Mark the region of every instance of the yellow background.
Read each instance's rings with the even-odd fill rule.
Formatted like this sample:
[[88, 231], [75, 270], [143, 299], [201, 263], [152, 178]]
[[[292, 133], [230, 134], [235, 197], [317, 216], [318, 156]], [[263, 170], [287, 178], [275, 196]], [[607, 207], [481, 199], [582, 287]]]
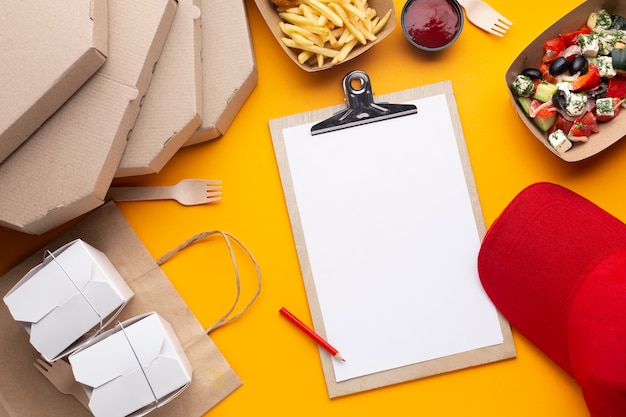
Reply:
[[[216, 229], [227, 231], [241, 240], [253, 253], [262, 268], [264, 284], [260, 298], [245, 316], [212, 333], [212, 338], [245, 384], [212, 410], [210, 416], [276, 415], [355, 416], [519, 416], [580, 417], [589, 415], [577, 384], [515, 330], [514, 335], [518, 355], [515, 359], [423, 379], [332, 400], [328, 398], [320, 364], [318, 347], [277, 313], [283, 305], [307, 323], [311, 322], [267, 123], [271, 119], [343, 103], [342, 79], [346, 73], [357, 68], [369, 73], [376, 96], [444, 80], [451, 79], [487, 227], [522, 188], [537, 181], [553, 181], [582, 194], [621, 219], [626, 219], [624, 161], [626, 157], [626, 143], [618, 143], [591, 160], [570, 164], [560, 160], [535, 139], [513, 112], [504, 81], [504, 73], [517, 54], [539, 33], [578, 4], [580, 0], [514, 2], [507, 0], [488, 0], [491, 5], [514, 22], [512, 28], [503, 39], [477, 29], [466, 20], [463, 34], [451, 48], [439, 53], [418, 52], [404, 38], [398, 22], [404, 1], [395, 0], [398, 25], [390, 36], [361, 57], [325, 72], [307, 73], [295, 66], [275, 41], [252, 0], [246, 0], [259, 74], [259, 83], [223, 138], [181, 150], [159, 174], [118, 180], [120, 184], [147, 185], [170, 185], [184, 178], [222, 179], [225, 197], [217, 204], [184, 208], [173, 201], [118, 203], [122, 212], [155, 259], [197, 232]], [[234, 277], [227, 253], [218, 238], [188, 249], [162, 267], [202, 323], [208, 327], [226, 311], [235, 296]], [[0, 228], [0, 273], [4, 272], [70, 225], [38, 237]], [[243, 277], [242, 305], [254, 291], [256, 276], [245, 257], [239, 256]], [[372, 198], [385, 198], [385, 190], [372, 190]]]

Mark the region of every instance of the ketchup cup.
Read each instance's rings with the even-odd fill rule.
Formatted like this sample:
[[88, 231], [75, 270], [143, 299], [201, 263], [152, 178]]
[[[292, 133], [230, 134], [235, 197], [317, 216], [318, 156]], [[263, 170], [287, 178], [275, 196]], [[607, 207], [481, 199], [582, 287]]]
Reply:
[[417, 48], [427, 51], [439, 51], [448, 47], [457, 40], [462, 31], [464, 23], [464, 16], [460, 4], [455, 0], [410, 0], [405, 3], [401, 15], [401, 23], [404, 34], [408, 41]]

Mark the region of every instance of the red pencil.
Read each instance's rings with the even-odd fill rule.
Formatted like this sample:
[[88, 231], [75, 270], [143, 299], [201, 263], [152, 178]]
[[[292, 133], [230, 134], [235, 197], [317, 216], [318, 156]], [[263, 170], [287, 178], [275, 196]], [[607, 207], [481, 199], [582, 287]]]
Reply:
[[340, 360], [345, 362], [345, 360], [341, 354], [338, 351], [319, 335], [311, 329], [291, 313], [283, 307], [279, 311], [280, 313], [299, 328], [305, 333], [313, 339], [334, 357]]

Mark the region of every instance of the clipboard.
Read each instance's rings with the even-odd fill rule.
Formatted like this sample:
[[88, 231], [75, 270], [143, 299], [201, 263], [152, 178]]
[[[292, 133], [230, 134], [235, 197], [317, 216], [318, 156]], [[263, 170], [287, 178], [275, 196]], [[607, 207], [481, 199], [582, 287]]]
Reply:
[[479, 247], [486, 230], [451, 83], [446, 81], [380, 96], [380, 103], [374, 101], [368, 75], [361, 71], [348, 73], [343, 81], [347, 104], [271, 120], [269, 125], [314, 329], [346, 357], [347, 368], [320, 349], [320, 356], [328, 393], [332, 398], [516, 357], [510, 325], [489, 301], [479, 282], [475, 262]]

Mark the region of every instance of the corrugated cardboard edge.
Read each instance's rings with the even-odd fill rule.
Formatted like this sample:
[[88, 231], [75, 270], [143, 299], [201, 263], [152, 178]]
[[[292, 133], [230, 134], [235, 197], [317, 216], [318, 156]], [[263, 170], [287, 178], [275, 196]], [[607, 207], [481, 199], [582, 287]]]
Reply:
[[0, 135], [0, 162], [4, 161], [18, 147], [57, 110], [104, 64], [108, 51], [108, 15], [107, 0], [91, 0], [89, 17], [93, 24], [91, 45], [79, 59], [58, 79], [54, 85], [17, 120], [3, 132]]
[[219, 137], [224, 134], [258, 83], [258, 73], [244, 0], [233, 0], [226, 2], [218, 0], [201, 0], [202, 52], [203, 80], [203, 100], [202, 123], [198, 130], [188, 139], [184, 146], [205, 142]]
[[[0, 225], [30, 234], [41, 234], [101, 205], [103, 201], [126, 143], [126, 136], [134, 121], [133, 104], [139, 101], [137, 88], [110, 81], [107, 77], [96, 74], [37, 131], [31, 138], [0, 165], [0, 192], [4, 197], [0, 202]], [[85, 112], [95, 101], [101, 101], [97, 112]], [[109, 96], [105, 100], [103, 92]]]
[[[198, 321], [162, 270], [154, 260], [114, 203], [108, 203], [91, 213], [63, 234], [0, 277], [0, 293], [4, 294], [25, 274], [42, 260], [45, 249], [53, 250], [77, 238], [81, 239], [105, 253], [136, 294], [123, 311], [120, 320], [151, 311], [156, 311], [172, 324], [194, 370], [191, 385], [174, 401], [150, 413], [151, 417], [181, 416], [190, 417], [200, 417], [241, 386], [242, 382]], [[0, 361], [0, 380], [3, 388], [0, 397], [0, 417], [40, 416], [55, 417], [86, 417], [92, 414], [71, 396], [62, 394], [39, 373], [32, 364], [38, 356], [36, 351], [29, 346], [28, 336], [23, 327], [12, 319], [7, 307], [3, 303], [0, 307], [0, 355], [11, 360]]]
[[[126, 137], [138, 115], [140, 99], [147, 89], [152, 75], [152, 71], [159, 57], [176, 10], [176, 0], [163, 0], [152, 38], [149, 43], [144, 58], [133, 86], [123, 84], [124, 80], [116, 81], [109, 73], [108, 66], [104, 65], [57, 113], [63, 112], [69, 106], [90, 109], [89, 105], [78, 105], [74, 102], [86, 91], [90, 91], [95, 83], [108, 83], [112, 91], [101, 89], [105, 95], [94, 100], [126, 100], [124, 109], [118, 108], [115, 114], [122, 117], [114, 126], [115, 132], [111, 137], [93, 139], [95, 134], [103, 134], [99, 130], [88, 132], [93, 126], [84, 126], [81, 132], [59, 133], [72, 127], [67, 121], [85, 125], [90, 121], [75, 115], [65, 119], [56, 116], [49, 119], [36, 133], [39, 137], [30, 140], [0, 166], [0, 193], [8, 197], [0, 203], [0, 225], [30, 234], [42, 234], [103, 204], [106, 193], [112, 181], [126, 144]], [[82, 150], [74, 146], [73, 140], [82, 140], [86, 148], [90, 144], [108, 146], [99, 157], [97, 166], [92, 165], [87, 168], [96, 172], [92, 182], [86, 185], [85, 173], [68, 170], [67, 155], [59, 155], [57, 142], [65, 146], [66, 151], [74, 158], [88, 158], [94, 149]], [[54, 170], [59, 166], [67, 176], [63, 179], [54, 177]], [[92, 111], [93, 116], [105, 119], [111, 116]], [[123, 76], [132, 77], [135, 73], [123, 73]], [[38, 134], [47, 129], [48, 136]], [[49, 167], [44, 173], [42, 167]], [[76, 134], [81, 134], [80, 138], [76, 139]], [[84, 187], [91, 187], [88, 192]]]
[[91, 0], [91, 18], [94, 23], [93, 44], [96, 49], [105, 57], [108, 55], [109, 23], [108, 10], [108, 0]]
[[164, 48], [156, 68], [149, 88], [141, 105], [138, 117], [129, 137], [128, 142], [115, 176], [120, 177], [158, 173], [193, 134], [201, 124], [202, 100], [202, 70], [201, 53], [200, 0], [178, 0], [177, 11]]
[[572, 10], [536, 37], [515, 59], [505, 74], [505, 80], [509, 94], [510, 101], [516, 113], [525, 125], [540, 142], [554, 154], [566, 162], [577, 162], [595, 155], [603, 151], [624, 137], [626, 133], [626, 112], [620, 112], [612, 122], [600, 125], [600, 132], [590, 136], [588, 142], [575, 144], [571, 149], [561, 155], [550, 144], [546, 136], [525, 114], [518, 104], [510, 88], [515, 77], [524, 69], [531, 66], [539, 66], [544, 52], [543, 45], [546, 40], [554, 38], [560, 34], [574, 31], [586, 22], [589, 14], [603, 8], [614, 14], [626, 15], [626, 2], [615, 0], [587, 0]]
[[[486, 347], [376, 373], [339, 382], [335, 378], [332, 357], [320, 349], [320, 355], [329, 397], [333, 398], [382, 387], [512, 358], [516, 357], [516, 351], [509, 322], [498, 312], [499, 323], [503, 338], [503, 344]], [[291, 178], [289, 166], [284, 145], [283, 129], [302, 124], [324, 120], [338, 111], [345, 109], [345, 104], [271, 120], [269, 124], [292, 228], [307, 297], [315, 330], [325, 337], [324, 323], [307, 251]], [[379, 96], [374, 101], [397, 103], [404, 103], [408, 101], [440, 94], [445, 94], [457, 142], [457, 146], [462, 163], [477, 229], [481, 240], [486, 232], [486, 227], [477, 191], [455, 99], [450, 80]]]

